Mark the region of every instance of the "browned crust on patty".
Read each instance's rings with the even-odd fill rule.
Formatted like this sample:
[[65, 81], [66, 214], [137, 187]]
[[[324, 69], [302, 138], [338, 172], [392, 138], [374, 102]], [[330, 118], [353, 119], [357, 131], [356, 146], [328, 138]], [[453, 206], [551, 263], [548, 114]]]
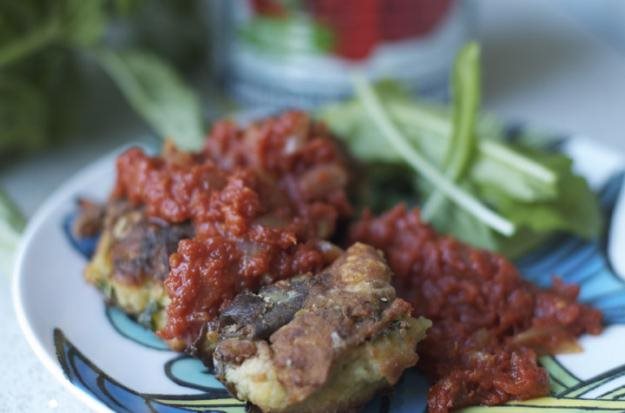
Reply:
[[[267, 340], [250, 335], [245, 325], [238, 325], [236, 329], [240, 333], [224, 339], [223, 330], [214, 354], [214, 361], [218, 377], [236, 394], [241, 395], [241, 382], [228, 380], [228, 368], [236, 368], [252, 358], [270, 359], [271, 374], [275, 374], [277, 381], [284, 391], [285, 407], [259, 406], [264, 411], [309, 411], [304, 405], [309, 398], [319, 398], [319, 394], [334, 377], [344, 360], [349, 360], [352, 356], [375, 359], [375, 383], [369, 384], [365, 393], [349, 398], [335, 400], [333, 405], [340, 411], [366, 402], [377, 390], [395, 384], [405, 369], [417, 363], [416, 344], [421, 337], [422, 330], [417, 334], [416, 320], [410, 316], [412, 307], [406, 302], [396, 297], [395, 291], [390, 282], [392, 274], [378, 251], [364, 244], [355, 244], [326, 270], [319, 275], [295, 278], [300, 288], [303, 282], [308, 283], [307, 295], [300, 309], [295, 312], [291, 320], [271, 334]], [[411, 343], [408, 349], [370, 346], [367, 351], [362, 351], [365, 346], [385, 337], [402, 337], [405, 343]], [[281, 281], [283, 290], [293, 280]]]
[[96, 254], [106, 255], [111, 265], [110, 277], [121, 284], [138, 286], [148, 280], [163, 281], [169, 273], [168, 256], [176, 250], [179, 240], [193, 236], [193, 229], [190, 223], [170, 224], [159, 219], [148, 217], [143, 207], [135, 207], [125, 200], [116, 199], [109, 202], [103, 207], [91, 202], [82, 201], [80, 205], [81, 209], [76, 221], [75, 230], [83, 233], [93, 228], [100, 228], [102, 238], [107, 239], [106, 248], [101, 247], [101, 241]]
[[[402, 307], [405, 315], [410, 315], [411, 307], [402, 301], [395, 301], [395, 291], [390, 284], [391, 272], [384, 262], [379, 252], [363, 244], [356, 244], [351, 248], [323, 273], [318, 276], [318, 282], [303, 307], [291, 322], [272, 335], [270, 340], [281, 383], [298, 399], [303, 399], [323, 384], [327, 380], [335, 360], [344, 350], [354, 346], [379, 333], [388, 326], [389, 322], [401, 316]], [[349, 287], [362, 285], [367, 287], [359, 291], [350, 291]], [[412, 364], [416, 364], [417, 358], [415, 352]]]

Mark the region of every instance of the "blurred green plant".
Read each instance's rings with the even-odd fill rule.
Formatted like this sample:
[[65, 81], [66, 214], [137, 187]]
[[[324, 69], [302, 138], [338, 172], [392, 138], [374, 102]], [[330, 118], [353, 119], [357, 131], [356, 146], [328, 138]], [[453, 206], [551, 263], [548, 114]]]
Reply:
[[[80, 82], [87, 67], [100, 67], [118, 87], [130, 105], [148, 124], [156, 134], [173, 139], [187, 150], [200, 145], [204, 134], [204, 122], [197, 97], [186, 85], [180, 75], [193, 68], [206, 56], [208, 36], [202, 2], [182, 0], [12, 0], [0, 2], [0, 161], [56, 143], [70, 131], [78, 116], [77, 110], [86, 85]], [[23, 225], [23, 219], [8, 197], [0, 191], [0, 272], [9, 272], [9, 263]]]
[[186, 87], [178, 77], [174, 70], [161, 62], [153, 55], [136, 50], [127, 50], [123, 52], [116, 52], [105, 50], [95, 52], [96, 59], [119, 87], [130, 103], [162, 136], [174, 140], [178, 146], [184, 149], [197, 149], [201, 143], [204, 135], [204, 129], [200, 104], [196, 95]]
[[[81, 98], [81, 67], [93, 63], [101, 65], [128, 99], [130, 104], [158, 134], [172, 137], [170, 123], [166, 118], [171, 115], [180, 122], [180, 113], [191, 95], [178, 73], [196, 63], [206, 55], [207, 36], [200, 2], [167, 0], [21, 0], [0, 2], [0, 123], [0, 158], [40, 148], [64, 135], [75, 118], [73, 102]], [[200, 141], [203, 130], [199, 109], [195, 106], [186, 117], [195, 117], [185, 131], [184, 141], [187, 145], [194, 140]], [[182, 99], [183, 108], [176, 108], [173, 103], [162, 103], [164, 96]], [[137, 85], [150, 92], [137, 99]], [[126, 65], [118, 62], [133, 62]]]

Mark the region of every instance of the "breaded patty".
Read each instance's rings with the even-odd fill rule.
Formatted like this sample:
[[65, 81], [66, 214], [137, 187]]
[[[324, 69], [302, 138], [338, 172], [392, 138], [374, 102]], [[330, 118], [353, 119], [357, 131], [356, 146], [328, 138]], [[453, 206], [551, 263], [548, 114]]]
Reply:
[[[218, 318], [207, 324], [200, 339], [186, 350], [199, 357], [207, 364], [214, 366], [218, 377], [236, 397], [250, 402], [265, 412], [344, 412], [362, 405], [380, 390], [394, 385], [405, 369], [415, 365], [418, 359], [416, 347], [430, 325], [428, 320], [411, 318], [411, 305], [398, 298], [390, 282], [392, 274], [378, 251], [363, 244], [356, 244], [340, 256], [330, 267], [318, 274], [308, 274], [277, 282], [262, 288], [256, 293], [245, 291], [237, 295], [220, 313]], [[85, 270], [86, 278], [103, 292], [107, 300], [155, 331], [164, 324], [168, 299], [162, 283], [169, 271], [168, 257], [181, 239], [192, 236], [191, 225], [172, 225], [148, 217], [142, 208], [133, 207], [123, 200], [106, 204], [100, 239], [95, 255]], [[181, 343], [170, 341], [172, 348], [182, 349]]]
[[218, 378], [239, 398], [250, 401], [264, 412], [343, 412], [364, 404], [379, 390], [395, 385], [404, 370], [415, 365], [418, 359], [416, 348], [430, 324], [429, 320], [411, 318], [411, 305], [397, 297], [390, 283], [392, 274], [378, 251], [364, 244], [356, 244], [347, 250], [335, 263], [318, 275], [298, 277], [263, 288], [258, 294], [245, 293], [238, 296], [223, 312], [218, 322], [207, 334], [207, 342], [215, 346], [213, 359]]
[[[102, 292], [107, 300], [129, 314], [134, 316], [147, 327], [156, 330], [164, 324], [164, 310], [169, 302], [163, 286], [163, 281], [169, 273], [168, 257], [175, 250], [179, 240], [193, 236], [193, 230], [191, 224], [169, 224], [161, 220], [148, 217], [142, 208], [131, 206], [127, 201], [115, 200], [106, 205], [101, 227], [102, 231], [95, 254], [85, 269], [85, 278]], [[81, 217], [91, 213], [87, 210]]]

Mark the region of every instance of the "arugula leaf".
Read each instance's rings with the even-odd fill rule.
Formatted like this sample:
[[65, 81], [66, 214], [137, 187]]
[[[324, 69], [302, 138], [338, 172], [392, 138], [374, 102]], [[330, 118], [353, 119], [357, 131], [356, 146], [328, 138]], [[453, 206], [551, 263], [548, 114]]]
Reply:
[[198, 149], [201, 145], [205, 135], [205, 131], [200, 104], [197, 97], [184, 83], [172, 69], [155, 56], [147, 53], [134, 50], [119, 52], [100, 50], [95, 53], [96, 59], [102, 67], [114, 80], [133, 108], [164, 138], [170, 138], [180, 147], [184, 149]]
[[478, 44], [473, 42], [465, 46], [459, 53], [454, 66], [452, 81], [453, 100], [452, 107], [452, 113], [453, 123], [451, 139], [446, 148], [446, 173], [456, 181], [466, 169], [470, 161], [474, 149], [476, 145], [475, 134], [476, 119], [480, 103], [480, 68], [479, 64], [480, 50]]
[[354, 75], [353, 81], [356, 94], [361, 101], [365, 110], [384, 139], [386, 139], [390, 147], [398, 153], [409, 166], [447, 196], [460, 207], [486, 224], [499, 233], [509, 236], [513, 234], [515, 230], [514, 224], [510, 222], [469, 193], [460, 188], [442, 174], [425, 158], [411, 146], [409, 142], [393, 124], [390, 120], [378, 97], [363, 77]]
[[[550, 169], [517, 151], [502, 141], [503, 129], [499, 123], [488, 115], [481, 115], [476, 126], [476, 150], [468, 172], [470, 181], [496, 185], [515, 199], [527, 201], [550, 199], [557, 195], [557, 176]], [[439, 169], [443, 168], [446, 150], [451, 134], [451, 116], [447, 108], [408, 99], [397, 92], [389, 93], [391, 82], [386, 81], [383, 87], [376, 85], [375, 90], [396, 127], [410, 142], [413, 147]], [[326, 123], [339, 138], [345, 141], [356, 157], [370, 162], [403, 162], [396, 151], [390, 150], [385, 140], [381, 138], [375, 126], [358, 101], [353, 100], [324, 106], [317, 112], [317, 116]], [[398, 88], [398, 83], [393, 82], [394, 87]]]
[[[503, 141], [503, 128], [489, 116], [482, 116], [477, 125], [476, 137], [478, 138], [475, 157], [469, 169], [470, 179], [474, 181], [494, 184], [514, 198], [527, 201], [552, 198], [556, 195], [557, 175], [548, 168], [529, 157], [520, 153]], [[438, 164], [442, 167], [444, 156], [441, 146], [446, 145], [450, 132], [450, 116], [443, 110], [417, 104], [400, 104], [392, 101], [389, 106], [396, 123], [407, 135], [415, 146], [430, 158], [439, 159]]]
[[[432, 217], [430, 223], [439, 231], [446, 234], [452, 234], [458, 239], [477, 247], [492, 250], [498, 249], [499, 239], [509, 239], [508, 237], [500, 236], [481, 221], [477, 219], [472, 215], [461, 209], [456, 207], [453, 203], [447, 202], [443, 202], [440, 206], [440, 211]], [[465, 182], [463, 185], [464, 189], [470, 192], [475, 192], [471, 185]], [[516, 236], [517, 231], [512, 238]]]
[[496, 208], [510, 219], [519, 225], [538, 233], [557, 231], [564, 231], [590, 239], [597, 237], [600, 233], [602, 226], [602, 220], [599, 203], [585, 179], [574, 174], [571, 159], [561, 154], [548, 154], [525, 148], [525, 153], [531, 153], [532, 157], [557, 172], [559, 177], [558, 184], [558, 196], [550, 200], [531, 202], [518, 202], [500, 193], [495, 189], [483, 188], [483, 196], [498, 207]]
[[24, 218], [16, 207], [7, 196], [0, 189], [0, 273], [10, 274], [12, 270], [13, 261], [15, 250], [19, 241], [21, 232], [25, 223]]
[[[522, 202], [529, 202], [550, 200], [557, 198], [559, 192], [557, 180], [553, 182], [547, 182], [529, 177], [523, 172], [515, 168], [508, 168], [505, 163], [495, 159], [478, 154], [478, 158], [473, 164], [470, 171], [471, 179], [475, 182], [478, 187], [493, 187], [507, 196], [511, 199]], [[550, 172], [555, 173], [550, 168]]]
[[[457, 181], [468, 167], [470, 159], [473, 155], [476, 146], [475, 127], [480, 97], [480, 77], [479, 58], [480, 50], [478, 44], [473, 42], [466, 45], [459, 53], [454, 64], [452, 80], [453, 108], [453, 124], [451, 138], [445, 148], [445, 173], [452, 181]], [[424, 219], [429, 220], [439, 213], [445, 200], [443, 193], [435, 189], [423, 206], [422, 212]]]

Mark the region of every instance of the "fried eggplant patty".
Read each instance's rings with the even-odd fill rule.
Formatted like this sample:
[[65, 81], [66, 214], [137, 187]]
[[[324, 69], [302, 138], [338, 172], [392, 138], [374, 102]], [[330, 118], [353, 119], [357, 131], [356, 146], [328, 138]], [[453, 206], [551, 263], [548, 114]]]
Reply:
[[261, 289], [258, 294], [242, 293], [223, 311], [216, 329], [207, 331], [207, 341], [215, 344], [213, 359], [217, 376], [238, 398], [249, 401], [265, 412], [343, 412], [362, 405], [382, 389], [391, 387], [398, 381], [404, 370], [415, 365], [418, 359], [416, 348], [431, 323], [425, 319], [416, 319], [411, 316], [412, 307], [398, 297], [390, 283], [392, 274], [378, 250], [364, 244], [355, 244], [322, 273], [285, 280]]

